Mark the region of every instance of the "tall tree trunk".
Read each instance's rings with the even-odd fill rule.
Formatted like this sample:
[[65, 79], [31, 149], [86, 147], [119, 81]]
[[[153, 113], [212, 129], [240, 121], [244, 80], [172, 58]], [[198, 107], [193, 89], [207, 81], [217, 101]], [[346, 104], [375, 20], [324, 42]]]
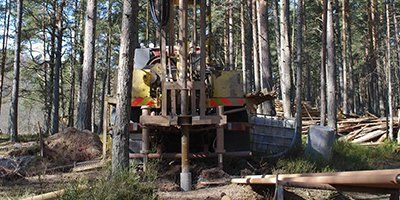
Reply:
[[107, 21], [108, 24], [106, 38], [106, 57], [105, 55], [106, 62], [106, 66], [104, 71], [103, 72], [102, 90], [101, 95], [100, 111], [99, 116], [99, 123], [98, 134], [102, 133], [102, 128], [104, 113], [104, 108], [105, 98], [106, 94], [110, 95], [108, 83], [110, 79], [111, 61], [111, 47], [112, 27], [112, 10], [113, 0], [109, 0], [108, 2]]
[[390, 7], [389, 2], [390, 1], [386, 0], [385, 4], [386, 12], [386, 56], [385, 60], [386, 68], [386, 78], [388, 90], [388, 108], [389, 128], [389, 133], [388, 137], [390, 140], [394, 140], [393, 127], [393, 102], [392, 97], [393, 99], [392, 88], [392, 83], [391, 78], [392, 80], [391, 69], [391, 52], [390, 41], [391, 37], [390, 34]]
[[2, 100], [3, 86], [4, 81], [5, 67], [7, 59], [8, 40], [9, 32], [9, 28], [11, 12], [11, 3], [7, 0], [6, 0], [5, 7], [6, 10], [4, 16], [4, 28], [3, 32], [2, 51], [2, 57], [0, 69], [0, 113], [1, 113], [2, 104]]
[[80, 92], [82, 89], [83, 70], [84, 56], [84, 46], [85, 40], [84, 36], [85, 32], [85, 7], [86, 9], [85, 2], [87, 0], [80, 0], [79, 17], [79, 28], [80, 30], [78, 36], [79, 46], [78, 51], [79, 57], [79, 61], [77, 77], [78, 88], [77, 99], [78, 101], [80, 98]]
[[[398, 26], [397, 22], [396, 9], [396, 5], [394, 0], [392, 5], [393, 9], [393, 12], [392, 10], [393, 16], [394, 30], [396, 50], [397, 52], [396, 56], [397, 58], [396, 62], [397, 66], [396, 67], [398, 74], [398, 91], [397, 108], [398, 120], [400, 120], [400, 80], [400, 42], [398, 34], [399, 34]], [[399, 144], [400, 140], [400, 129], [397, 134], [397, 141]]]
[[[259, 32], [259, 40], [260, 66], [262, 74], [261, 75], [262, 80], [261, 84], [263, 89], [265, 88], [270, 93], [273, 89], [273, 79], [271, 62], [270, 55], [269, 33], [268, 30], [268, 7], [267, 0], [259, 0], [258, 16]], [[272, 99], [263, 103], [263, 110], [264, 114], [271, 115], [269, 116], [275, 115], [275, 111]]]
[[323, 7], [322, 20], [322, 28], [321, 45], [322, 43], [321, 50], [321, 57], [320, 76], [320, 125], [324, 126], [326, 123], [326, 71], [326, 41], [327, 21], [327, 1], [329, 0], [322, 0]]
[[339, 80], [336, 88], [338, 93], [336, 96], [337, 96], [338, 105], [342, 107], [343, 103], [344, 87], [344, 79], [343, 75], [344, 75], [342, 63], [343, 63], [343, 59], [341, 55], [342, 49], [341, 37], [342, 37], [340, 26], [340, 21], [339, 17], [340, 9], [339, 0], [334, 0], [334, 26], [335, 32], [334, 30], [334, 35], [335, 43], [334, 41], [335, 47], [335, 61], [336, 71], [339, 76]]
[[348, 28], [347, 29], [348, 23], [347, 24], [348, 16], [348, 0], [342, 0], [342, 67], [343, 73], [342, 96], [343, 113], [346, 115], [349, 114], [348, 99], [348, 87], [347, 85], [348, 81], [347, 56], [347, 46], [348, 46], [347, 42]]
[[75, 95], [75, 79], [76, 75], [75, 72], [77, 63], [76, 56], [78, 52], [77, 50], [78, 48], [78, 42], [79, 22], [79, 4], [78, 0], [75, 0], [75, 4], [74, 5], [76, 12], [74, 16], [73, 34], [71, 39], [72, 47], [72, 61], [70, 67], [70, 88], [69, 95], [68, 116], [68, 127], [73, 127], [74, 125]]
[[82, 130], [84, 129], [91, 130], [92, 101], [93, 91], [94, 73], [95, 51], [96, 20], [97, 18], [97, 0], [88, 0], [87, 3], [85, 27], [84, 52], [84, 59], [83, 64], [82, 79], [81, 88], [79, 92], [80, 93], [78, 101], [77, 122], [76, 127]]
[[[60, 5], [58, 5], [57, 14], [57, 40], [56, 61], [54, 70], [53, 85], [53, 106], [52, 125], [52, 129], [51, 134], [54, 134], [59, 132], [59, 114], [60, 92], [60, 71], [62, 63], [62, 51], [63, 29], [63, 9], [65, 4], [65, 0], [62, 0]], [[55, 4], [57, 3], [56, 1]]]
[[[50, 120], [48, 120], [52, 114], [48, 112], [48, 107], [51, 107], [51, 104], [49, 96], [47, 94], [50, 88], [49, 86], [48, 73], [49, 64], [46, 57], [47, 53], [47, 16], [43, 15], [42, 20], [42, 31], [43, 49], [43, 53], [42, 51], [43, 56], [44, 76], [44, 92], [43, 90], [44, 102], [43, 108], [44, 112], [44, 118], [43, 122], [44, 126], [44, 133], [47, 134], [50, 127]], [[48, 7], [48, 2], [47, 0], [43, 2], [42, 12], [44, 13], [47, 11]]]
[[369, 72], [371, 76], [371, 80], [369, 83], [369, 99], [368, 104], [369, 110], [379, 115], [384, 113], [379, 112], [383, 109], [382, 106], [383, 101], [379, 94], [381, 88], [380, 79], [378, 75], [377, 58], [378, 58], [377, 53], [378, 32], [377, 28], [378, 18], [378, 11], [377, 0], [368, 0], [368, 5], [369, 9], [368, 16], [368, 25], [369, 23], [368, 29], [370, 42], [369, 43]]
[[234, 28], [233, 10], [234, 5], [233, 0], [228, 0], [229, 4], [228, 11], [228, 25], [229, 43], [229, 69], [232, 70], [234, 69], [235, 58], [234, 54]]
[[358, 112], [357, 105], [356, 97], [355, 93], [356, 89], [354, 82], [355, 77], [354, 73], [354, 69], [353, 67], [354, 63], [353, 59], [352, 42], [351, 19], [349, 9], [349, 7], [348, 6], [346, 10], [346, 14], [348, 21], [348, 32], [347, 30], [348, 36], [348, 52], [349, 72], [349, 97], [349, 102], [351, 110], [351, 112], [356, 113]]
[[251, 92], [252, 88], [251, 68], [252, 66], [251, 62], [252, 62], [251, 54], [252, 50], [251, 48], [246, 48], [252, 46], [252, 41], [251, 20], [251, 8], [251, 1], [249, 5], [247, 0], [241, 2], [241, 35], [242, 67], [243, 75], [244, 89], [245, 93], [247, 93]]
[[19, 90], [20, 68], [21, 41], [22, 22], [23, 8], [23, 0], [18, 0], [17, 3], [17, 19], [16, 24], [15, 47], [14, 70], [14, 76], [12, 84], [12, 90], [11, 103], [9, 117], [9, 132], [12, 136], [10, 138], [12, 142], [17, 142], [18, 140], [18, 106]]
[[327, 116], [328, 126], [337, 131], [337, 118], [336, 95], [336, 87], [335, 58], [334, 27], [333, 16], [334, 18], [333, 11], [333, 0], [328, 0], [327, 9], [327, 45], [326, 43], [327, 49], [327, 75], [326, 73], [327, 79]]
[[275, 41], [276, 49], [278, 64], [278, 69], [279, 67], [281, 53], [280, 55], [280, 26], [279, 13], [279, 9], [278, 0], [272, 0], [273, 6], [272, 10], [273, 9], [274, 27]]
[[116, 125], [113, 133], [112, 156], [112, 173], [115, 175], [122, 170], [127, 169], [129, 164], [128, 146], [129, 132], [129, 124], [130, 120], [132, 79], [132, 75], [134, 60], [134, 51], [137, 45], [138, 33], [137, 27], [138, 1], [124, 0], [123, 7], [123, 14], [121, 32], [121, 42], [119, 62], [117, 95], [116, 120]]
[[303, 53], [303, 28], [304, 20], [303, 16], [304, 2], [303, 0], [299, 0], [298, 2], [297, 13], [297, 21], [296, 42], [296, 77], [296, 130], [297, 136], [296, 140], [297, 140], [296, 144], [301, 144], [302, 121], [302, 75]]
[[49, 64], [48, 83], [49, 81], [47, 94], [49, 97], [49, 103], [47, 112], [48, 112], [46, 124], [46, 134], [50, 134], [52, 130], [52, 125], [53, 97], [53, 89], [54, 79], [53, 81], [55, 65], [56, 49], [56, 19], [56, 11], [57, 3], [55, 0], [48, 4], [52, 6], [52, 10], [50, 18], [51, 29], [50, 36], [50, 47]]
[[284, 117], [287, 118], [292, 118], [291, 103], [290, 97], [291, 91], [291, 65], [290, 67], [291, 62], [291, 58], [289, 32], [289, 0], [281, 0], [280, 20], [281, 18], [280, 25], [280, 59], [279, 63], [280, 75], [280, 80], [282, 96], [283, 103]]
[[230, 26], [229, 22], [230, 4], [230, 0], [225, 0], [225, 7], [224, 26], [224, 57], [225, 67], [223, 67], [227, 70], [230, 70], [230, 57], [229, 53], [231, 52], [229, 49], [230, 43], [229, 45], [230, 40], [229, 35], [230, 37]]
[[[257, 0], [253, 0], [252, 3], [252, 9], [253, 13], [252, 18], [252, 22], [253, 42], [253, 51], [254, 77], [254, 81], [255, 91], [260, 91], [261, 89], [260, 78], [259, 61], [259, 57], [258, 50], [259, 52], [258, 45], [258, 37], [257, 10]], [[259, 109], [258, 112], [260, 111]]]

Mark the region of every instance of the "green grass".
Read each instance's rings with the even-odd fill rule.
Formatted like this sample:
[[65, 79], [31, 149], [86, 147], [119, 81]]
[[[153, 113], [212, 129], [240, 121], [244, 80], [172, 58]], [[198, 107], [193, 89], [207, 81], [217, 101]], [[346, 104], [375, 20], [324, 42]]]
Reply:
[[134, 171], [134, 167], [132, 167], [128, 170], [121, 173], [112, 178], [111, 173], [110, 166], [106, 167], [108, 168], [105, 176], [100, 177], [93, 181], [82, 181], [73, 183], [68, 186], [66, 192], [60, 199], [65, 200], [86, 199], [103, 200], [101, 199], [114, 200], [124, 199], [143, 200], [147, 200], [156, 199], [155, 192], [155, 187], [153, 183], [157, 177], [156, 166], [155, 162], [149, 165], [148, 171], [140, 174]]
[[304, 155], [304, 147], [289, 157], [273, 161], [272, 173], [305, 173], [322, 172], [345, 171], [379, 169], [400, 168], [400, 155], [398, 155], [398, 144], [391, 142], [386, 142], [374, 147], [363, 146], [346, 142], [335, 142], [333, 149], [333, 155], [331, 161], [325, 161], [321, 159], [314, 160]]

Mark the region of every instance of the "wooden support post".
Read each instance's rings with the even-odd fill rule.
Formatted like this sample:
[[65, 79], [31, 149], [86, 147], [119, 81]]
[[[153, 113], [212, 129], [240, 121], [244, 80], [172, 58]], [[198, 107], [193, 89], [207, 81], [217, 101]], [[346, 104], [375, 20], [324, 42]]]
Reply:
[[[150, 147], [150, 137], [149, 128], [145, 126], [143, 126], [142, 129], [142, 149], [140, 152], [145, 155], [143, 159], [143, 170], [145, 171], [147, 170], [148, 156], [149, 151]], [[141, 107], [142, 111], [142, 116], [146, 116], [150, 115], [150, 107], [148, 106], [143, 106]]]
[[206, 96], [205, 89], [206, 91], [205, 79], [206, 59], [206, 0], [201, 0], [200, 3], [200, 81], [202, 85], [200, 89], [200, 98], [199, 102], [200, 112], [200, 117], [204, 117], [205, 116], [206, 108]]
[[[225, 153], [224, 144], [224, 128], [222, 124], [220, 124], [217, 128], [216, 138], [217, 144], [216, 152], [218, 155], [218, 166], [221, 168], [223, 168], [223, 154]], [[218, 105], [217, 112], [219, 116], [223, 116], [224, 114], [224, 110], [223, 106], [219, 106]]]

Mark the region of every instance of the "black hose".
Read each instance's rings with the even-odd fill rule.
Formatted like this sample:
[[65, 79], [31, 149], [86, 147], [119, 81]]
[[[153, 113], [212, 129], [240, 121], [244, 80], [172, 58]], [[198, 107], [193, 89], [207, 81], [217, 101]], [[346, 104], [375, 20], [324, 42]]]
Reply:
[[160, 27], [160, 26], [163, 27], [167, 25], [169, 20], [170, 10], [170, 0], [158, 0], [161, 1], [162, 6], [160, 11], [161, 15], [162, 16], [157, 16], [156, 11], [155, 4], [154, 0], [149, 0], [150, 4], [150, 9], [152, 18], [156, 25]]

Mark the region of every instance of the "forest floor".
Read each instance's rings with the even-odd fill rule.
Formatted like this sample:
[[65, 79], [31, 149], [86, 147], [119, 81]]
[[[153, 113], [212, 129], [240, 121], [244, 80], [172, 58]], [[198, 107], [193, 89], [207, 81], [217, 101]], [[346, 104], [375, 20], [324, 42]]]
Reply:
[[[73, 172], [73, 167], [50, 170], [58, 167], [42, 159], [37, 159], [34, 166], [30, 168], [27, 173], [20, 177], [0, 178], [0, 199], [17, 199], [62, 189], [66, 189], [66, 193], [61, 199], [91, 199], [95, 197], [115, 199], [132, 195], [131, 191], [140, 191], [136, 199], [272, 199], [274, 188], [262, 187], [263, 188], [230, 184], [230, 178], [238, 177], [251, 174], [302, 173], [344, 171], [376, 169], [400, 168], [400, 157], [398, 144], [387, 142], [372, 146], [365, 146], [343, 142], [338, 142], [334, 145], [332, 161], [324, 162], [316, 162], [304, 156], [304, 147], [290, 156], [275, 160], [268, 160], [260, 158], [236, 159], [225, 158], [223, 171], [216, 168], [216, 160], [197, 160], [191, 162], [191, 170], [193, 177], [193, 192], [181, 192], [179, 188], [179, 177], [180, 167], [179, 162], [168, 160], [152, 160], [148, 172], [142, 172], [140, 165], [133, 164], [135, 173], [124, 175], [114, 183], [109, 181], [110, 164], [106, 164], [101, 168], [95, 168], [89, 171]], [[285, 196], [291, 199], [387, 199], [388, 195], [375, 195], [304, 189], [292, 188], [286, 188]], [[26, 151], [18, 154], [37, 154], [37, 148], [34, 144], [36, 138], [32, 136], [25, 136], [21, 143], [15, 144], [9, 142], [0, 135], [0, 157], [6, 157], [14, 146], [25, 147]], [[214, 185], [202, 185], [201, 182], [218, 183]], [[81, 190], [78, 186], [83, 185], [91, 190]], [[111, 194], [115, 196], [103, 196]]]

